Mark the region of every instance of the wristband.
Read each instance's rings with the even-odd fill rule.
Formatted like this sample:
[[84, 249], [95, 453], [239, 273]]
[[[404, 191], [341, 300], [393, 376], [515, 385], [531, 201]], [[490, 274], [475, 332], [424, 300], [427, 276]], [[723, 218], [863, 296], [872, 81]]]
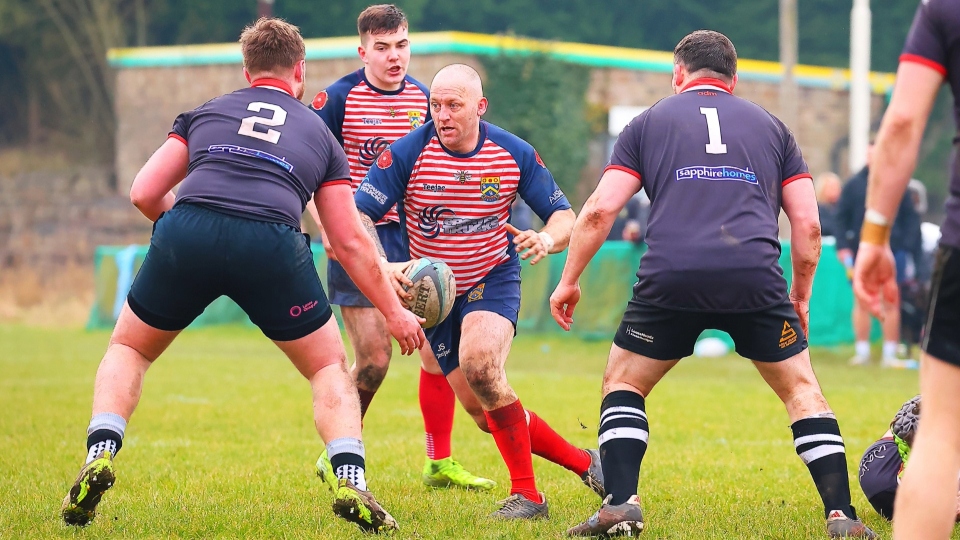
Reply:
[[871, 208], [867, 208], [865, 212], [864, 218], [864, 222], [866, 222], [882, 226], [889, 226], [890, 224], [888, 219], [880, 212]]
[[545, 245], [548, 253], [554, 248], [555, 242], [551, 235], [549, 233], [541, 231], [538, 234], [541, 240]]
[[862, 227], [860, 238], [861, 242], [874, 245], [883, 246], [889, 243], [891, 232], [891, 227], [870, 222], [865, 220]]

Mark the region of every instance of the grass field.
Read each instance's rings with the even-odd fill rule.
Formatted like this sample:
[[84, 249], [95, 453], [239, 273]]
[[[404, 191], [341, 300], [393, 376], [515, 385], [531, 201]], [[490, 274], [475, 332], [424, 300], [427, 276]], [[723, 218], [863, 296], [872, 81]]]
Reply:
[[[0, 538], [362, 538], [360, 531], [331, 515], [331, 495], [313, 474], [313, 464], [322, 447], [312, 425], [309, 387], [269, 341], [250, 328], [222, 328], [185, 332], [149, 372], [141, 401], [116, 462], [118, 482], [103, 500], [97, 520], [84, 530], [67, 529], [59, 520], [59, 506], [82, 461], [94, 374], [109, 333], [0, 326], [0, 504]], [[658, 387], [647, 402], [652, 435], [641, 475], [641, 496], [647, 522], [645, 538], [824, 538], [824, 524], [820, 501], [807, 472], [794, 451], [786, 413], [748, 361], [735, 357], [684, 360]], [[564, 530], [595, 511], [599, 501], [573, 474], [536, 457], [534, 462], [539, 484], [551, 503], [551, 519], [532, 523], [501, 523], [485, 517], [507, 493], [508, 475], [491, 437], [478, 431], [462, 409], [456, 415], [453, 455], [469, 468], [501, 483], [494, 493], [431, 490], [418, 483], [423, 460], [422, 423], [417, 402], [417, 361], [398, 357], [365, 422], [368, 476], [372, 489], [402, 525], [398, 538], [560, 538]], [[578, 446], [595, 447], [601, 373], [609, 343], [521, 335], [516, 341], [507, 369], [522, 402]], [[898, 406], [917, 391], [917, 373], [845, 366], [850, 350], [814, 350], [814, 364], [828, 399], [837, 413], [846, 442], [854, 502], [864, 520], [885, 538], [890, 538], [890, 526], [870, 508], [855, 481], [860, 453], [882, 433]]]

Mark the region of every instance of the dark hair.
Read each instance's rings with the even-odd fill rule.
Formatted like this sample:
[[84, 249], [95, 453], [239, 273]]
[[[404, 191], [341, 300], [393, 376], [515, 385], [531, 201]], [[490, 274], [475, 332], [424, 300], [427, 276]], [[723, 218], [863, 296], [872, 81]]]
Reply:
[[363, 10], [359, 16], [357, 22], [358, 31], [361, 38], [368, 34], [374, 35], [379, 34], [390, 33], [400, 28], [406, 28], [408, 24], [407, 19], [403, 11], [393, 4], [381, 4], [370, 6]]
[[683, 66], [691, 73], [703, 70], [707, 70], [719, 75], [731, 78], [737, 73], [737, 56], [735, 48], [731, 41], [724, 35], [718, 32], [707, 30], [699, 30], [685, 36], [677, 45], [674, 50], [674, 62]]
[[305, 45], [297, 27], [278, 18], [268, 18], [264, 17], [244, 28], [239, 41], [241, 45], [244, 67], [252, 74], [291, 69], [300, 61], [305, 58]]

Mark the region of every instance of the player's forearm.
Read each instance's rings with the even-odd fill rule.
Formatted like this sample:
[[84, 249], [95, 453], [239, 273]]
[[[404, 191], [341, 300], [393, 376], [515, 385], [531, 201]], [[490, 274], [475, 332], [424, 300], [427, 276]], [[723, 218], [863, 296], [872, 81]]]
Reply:
[[[338, 260], [365, 296], [387, 317], [401, 309], [403, 309], [396, 294], [388, 282], [381, 263], [383, 248], [376, 242], [359, 226], [350, 227], [347, 231], [342, 226], [326, 228], [327, 235], [336, 253], [345, 254]], [[370, 219], [361, 213], [361, 221]], [[380, 254], [377, 253], [376, 247], [380, 248]]]
[[889, 223], [893, 223], [898, 211], [900, 202], [915, 166], [924, 126], [914, 115], [889, 111], [883, 120], [873, 152], [873, 162], [870, 168], [866, 204], [866, 208], [878, 211], [886, 217]]
[[553, 246], [547, 251], [551, 254], [559, 253], [568, 247], [576, 219], [576, 215], [572, 209], [555, 211], [550, 217], [541, 232], [547, 234], [553, 241]]
[[378, 253], [382, 259], [386, 259], [385, 249], [383, 247], [378, 235], [375, 222], [367, 215], [361, 212], [360, 215], [360, 219], [368, 236], [372, 239]]
[[136, 198], [131, 195], [131, 201], [138, 210], [146, 217], [152, 221], [156, 222], [159, 218], [161, 214], [171, 209], [175, 202], [175, 194], [171, 191], [166, 194], [161, 198], [157, 199], [143, 198]]
[[572, 284], [577, 282], [591, 259], [598, 251], [608, 235], [616, 217], [616, 212], [609, 208], [604, 208], [598, 204], [598, 198], [595, 193], [587, 202], [575, 222], [569, 242], [569, 250], [561, 278], [561, 283]]
[[791, 220], [791, 257], [793, 276], [791, 290], [792, 296], [798, 299], [807, 300], [811, 297], [814, 277], [821, 253], [821, 232], [818, 216], [810, 216], [795, 223]]

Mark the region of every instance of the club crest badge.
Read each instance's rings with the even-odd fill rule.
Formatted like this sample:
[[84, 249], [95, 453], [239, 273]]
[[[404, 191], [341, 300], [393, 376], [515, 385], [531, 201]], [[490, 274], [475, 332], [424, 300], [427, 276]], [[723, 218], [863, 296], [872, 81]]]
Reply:
[[468, 303], [483, 299], [485, 283], [481, 283], [471, 290], [467, 298]]
[[421, 111], [408, 111], [407, 114], [410, 126], [410, 130], [412, 131], [418, 128], [423, 125], [422, 116]]
[[313, 99], [311, 103], [311, 107], [316, 110], [321, 110], [325, 105], [328, 99], [328, 95], [325, 90], [319, 92]]
[[481, 177], [480, 187], [481, 195], [481, 200], [488, 202], [494, 202], [500, 199], [500, 176], [494, 177]]

